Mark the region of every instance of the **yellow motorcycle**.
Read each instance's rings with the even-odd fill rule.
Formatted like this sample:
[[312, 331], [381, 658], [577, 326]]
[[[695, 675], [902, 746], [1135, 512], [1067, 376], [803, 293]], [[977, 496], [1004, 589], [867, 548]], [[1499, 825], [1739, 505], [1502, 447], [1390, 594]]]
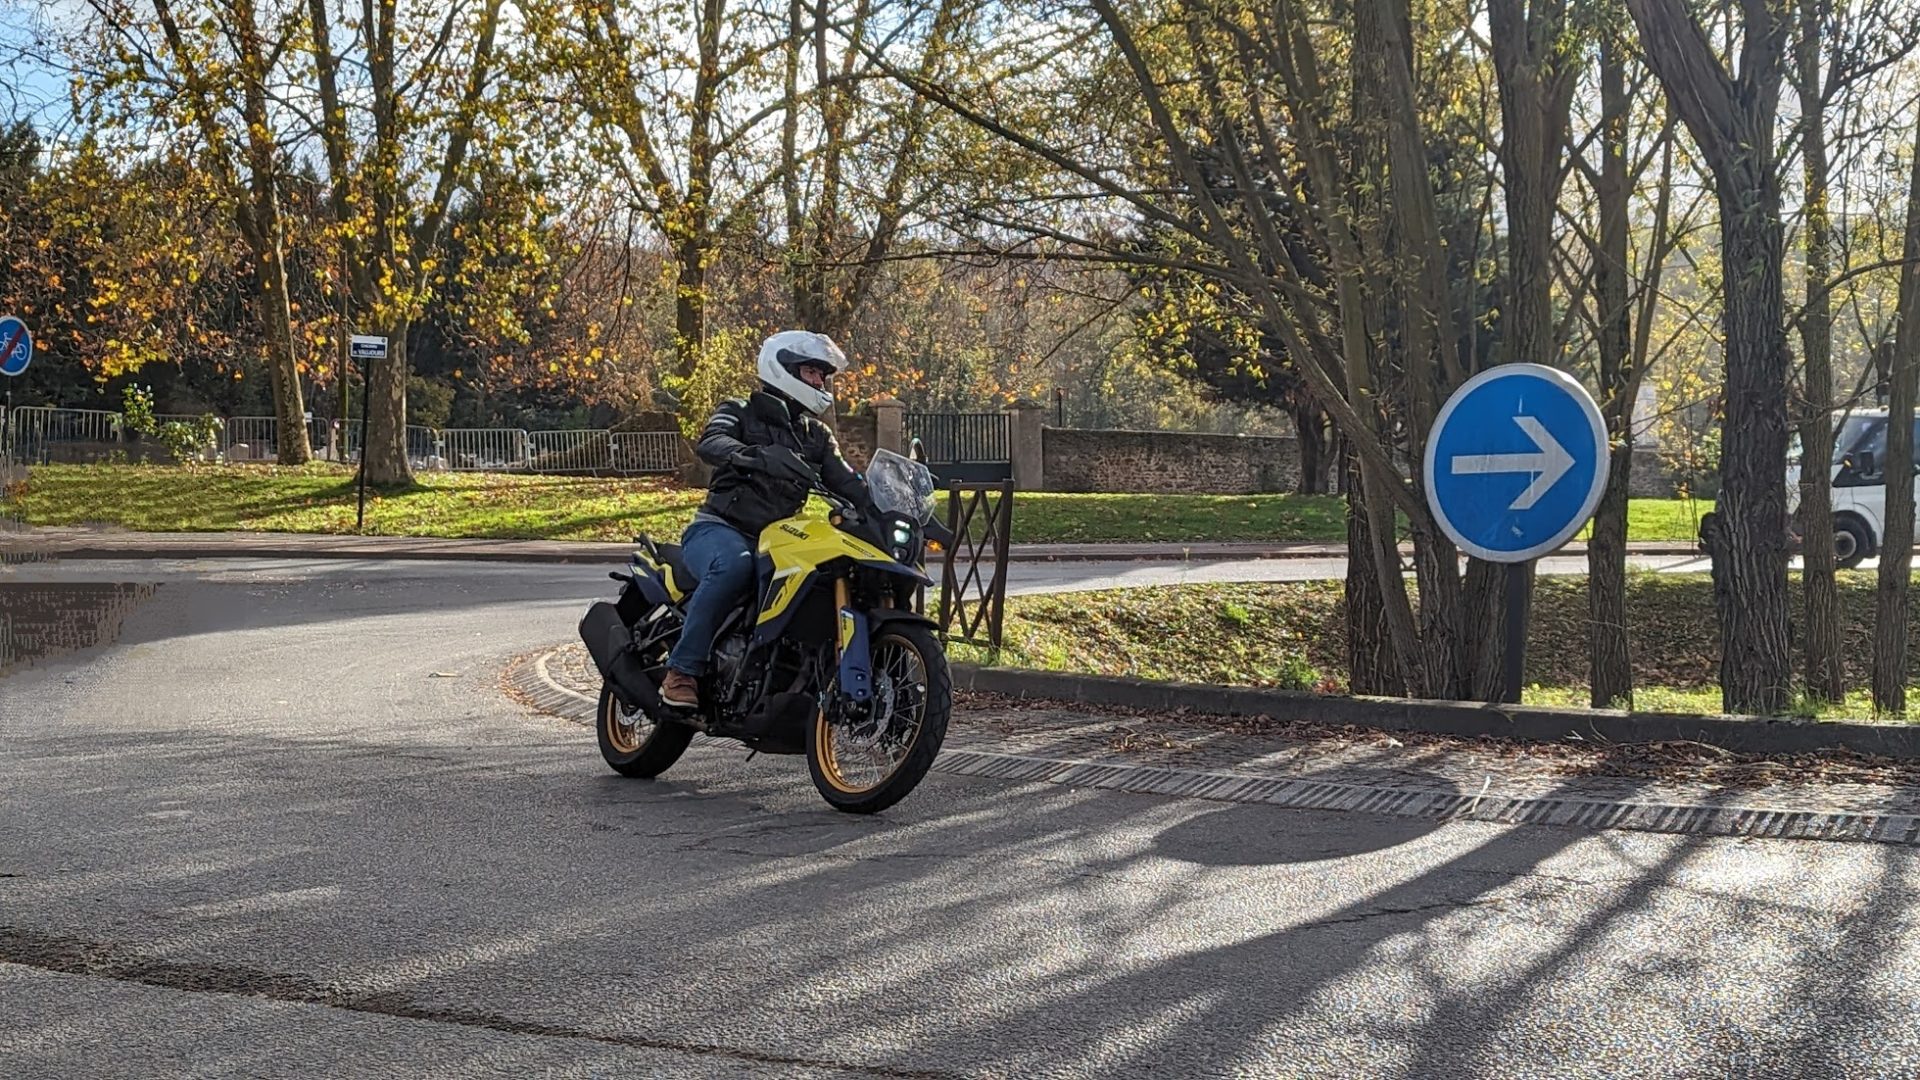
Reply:
[[686, 712], [665, 706], [658, 695], [666, 660], [684, 625], [683, 602], [697, 584], [681, 560], [680, 547], [642, 537], [626, 573], [611, 574], [622, 585], [615, 601], [592, 604], [578, 629], [603, 679], [596, 724], [601, 753], [613, 770], [630, 777], [654, 777], [676, 763], [696, 733], [739, 741], [756, 752], [806, 755], [815, 786], [832, 806], [851, 813], [878, 813], [908, 795], [929, 770], [944, 741], [953, 701], [947, 660], [935, 624], [922, 613], [926, 554], [952, 540], [934, 519], [934, 480], [927, 466], [882, 449], [866, 470], [871, 505], [854, 506], [822, 490], [826, 514], [803, 512], [768, 526], [758, 538], [758, 590], [726, 618], [716, 639], [709, 674], [702, 678], [701, 709]]

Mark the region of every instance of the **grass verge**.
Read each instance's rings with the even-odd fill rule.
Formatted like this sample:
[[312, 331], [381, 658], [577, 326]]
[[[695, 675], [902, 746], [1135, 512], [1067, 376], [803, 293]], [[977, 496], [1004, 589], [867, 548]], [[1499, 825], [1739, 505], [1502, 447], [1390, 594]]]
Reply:
[[[87, 465], [35, 467], [25, 483], [14, 486], [3, 507], [31, 525], [105, 525], [160, 532], [271, 531], [348, 534], [355, 528], [357, 493], [351, 471], [336, 467]], [[368, 492], [367, 533], [380, 535], [470, 538], [626, 541], [640, 531], [665, 536], [682, 530], [703, 494], [661, 480], [425, 473], [411, 489]], [[1242, 496], [1022, 493], [1016, 496], [1016, 542], [1176, 542], [1233, 541], [1343, 543], [1345, 538], [1344, 503], [1336, 496], [1266, 495]], [[1695, 534], [1697, 515], [1709, 505], [1679, 500], [1636, 500], [1630, 507], [1629, 535], [1632, 540], [1687, 540]]]
[[[1345, 630], [1339, 582], [1323, 582], [1180, 586], [1009, 598], [1005, 646], [997, 653], [956, 645], [955, 659], [1060, 671], [1337, 693], [1345, 692]], [[1721, 702], [1717, 679], [1719, 644], [1709, 577], [1636, 573], [1629, 577], [1628, 627], [1637, 693], [1633, 705], [1641, 711], [1719, 712]], [[1587, 707], [1589, 620], [1584, 579], [1541, 578], [1535, 595], [1525, 678], [1528, 703]], [[1870, 572], [1841, 573], [1843, 652], [1849, 685], [1864, 686], [1870, 671], [1874, 578]], [[1840, 705], [1795, 707], [1796, 715], [1872, 720], [1867, 695], [1858, 692]], [[1920, 640], [1915, 638], [1909, 664], [1920, 673]]]

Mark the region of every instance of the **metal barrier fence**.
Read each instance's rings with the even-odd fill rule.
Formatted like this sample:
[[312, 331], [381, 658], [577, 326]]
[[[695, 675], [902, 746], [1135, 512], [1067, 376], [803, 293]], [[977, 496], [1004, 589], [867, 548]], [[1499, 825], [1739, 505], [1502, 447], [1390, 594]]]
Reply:
[[666, 431], [614, 432], [609, 443], [611, 471], [624, 474], [669, 473], [678, 471], [690, 458], [688, 443], [678, 432]]
[[238, 416], [227, 419], [221, 434], [220, 451], [227, 462], [270, 462], [278, 457], [278, 420], [274, 417], [254, 417]]
[[418, 469], [434, 469], [439, 467], [438, 443], [435, 430], [421, 425], [408, 425], [404, 431], [408, 457], [411, 467]]
[[[358, 462], [363, 444], [363, 420], [316, 421], [310, 423], [310, 444], [315, 457], [322, 460], [353, 464]], [[406, 429], [406, 452], [411, 468], [431, 470], [441, 468], [437, 430], [423, 426], [409, 425]]]
[[[416, 470], [616, 474], [672, 473], [690, 457], [685, 439], [673, 431], [619, 432], [603, 429], [529, 432], [518, 428], [437, 429], [409, 424], [406, 436], [408, 460]], [[119, 412], [38, 407], [0, 408], [0, 459], [27, 464], [78, 463], [113, 459], [134, 444]], [[273, 416], [224, 417], [218, 443], [218, 460], [225, 463], [271, 462], [277, 458], [278, 421]], [[363, 440], [363, 421], [314, 419], [308, 425], [309, 440], [315, 459], [350, 464], [359, 461]], [[199, 415], [156, 415], [157, 421], [198, 420]]]
[[540, 431], [528, 433], [530, 449], [530, 470], [537, 473], [562, 473], [621, 474], [666, 473], [677, 471], [687, 459], [686, 441], [676, 432], [618, 432], [605, 429]]
[[528, 468], [529, 450], [527, 432], [517, 429], [487, 428], [483, 429], [446, 429], [439, 432], [439, 459], [441, 467], [456, 471], [524, 471]]
[[7, 418], [5, 451], [8, 460], [25, 464], [50, 464], [72, 460], [91, 460], [120, 447], [123, 431], [121, 415], [115, 412], [27, 406], [11, 410]]

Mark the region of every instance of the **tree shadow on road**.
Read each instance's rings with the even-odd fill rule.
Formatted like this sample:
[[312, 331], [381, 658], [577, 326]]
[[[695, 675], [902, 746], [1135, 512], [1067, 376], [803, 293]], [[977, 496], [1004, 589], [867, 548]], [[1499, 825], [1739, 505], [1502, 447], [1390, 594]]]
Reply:
[[[1593, 1052], [1668, 1054], [1712, 1074], [1765, 1018], [1695, 1011], [1671, 990], [1746, 977], [1753, 952], [1714, 951], [1736, 929], [1761, 953], [1792, 940], [1795, 924], [1736, 876], [1701, 878], [1696, 863], [1742, 857], [1729, 842], [1274, 809], [934, 775], [909, 801], [877, 820], [841, 816], [819, 804], [798, 761], [698, 748], [660, 783], [608, 778], [581, 729], [480, 730], [470, 743], [435, 735], [430, 716], [308, 738], [168, 729], [164, 704], [145, 730], [93, 728], [80, 716], [21, 731], [0, 747], [0, 813], [32, 825], [0, 858], [0, 924], [86, 945], [116, 979], [139, 981], [144, 962], [221, 963], [248, 986], [288, 986], [286, 1000], [607, 1045], [674, 1047], [694, 1056], [746, 1050], [774, 1062], [925, 1075], [1352, 1075], [1357, 1061], [1372, 1075], [1545, 1074]], [[1859, 911], [1858, 938], [1835, 955], [1789, 954], [1813, 981], [1770, 996], [1774, 1007], [1871, 977], [1910, 890]], [[1896, 855], [1864, 845], [1758, 845], [1747, 854], [1780, 868], [1788, 849], [1838, 863]], [[1812, 1058], [1823, 1037], [1780, 1049]], [[445, 1071], [485, 1070], [477, 1054]], [[223, 1061], [228, 1073], [272, 1064]], [[1635, 967], [1609, 971], [1625, 948]]]

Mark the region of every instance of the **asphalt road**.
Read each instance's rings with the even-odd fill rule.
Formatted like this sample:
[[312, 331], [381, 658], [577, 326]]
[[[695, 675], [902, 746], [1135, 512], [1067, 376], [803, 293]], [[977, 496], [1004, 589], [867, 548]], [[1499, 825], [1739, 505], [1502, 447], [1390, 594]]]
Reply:
[[[162, 586], [127, 617], [116, 644], [0, 678], [0, 1077], [606, 1076], [1909, 1077], [1920, 1071], [1920, 934], [1915, 934], [1916, 851], [1892, 846], [1607, 833], [1282, 810], [938, 775], [879, 820], [828, 811], [797, 761], [698, 749], [661, 782], [624, 782], [604, 769], [586, 731], [509, 704], [496, 687], [506, 657], [568, 636], [583, 601], [606, 583], [576, 568], [332, 563], [149, 569]], [[115, 577], [110, 564], [33, 567], [34, 579]]]

